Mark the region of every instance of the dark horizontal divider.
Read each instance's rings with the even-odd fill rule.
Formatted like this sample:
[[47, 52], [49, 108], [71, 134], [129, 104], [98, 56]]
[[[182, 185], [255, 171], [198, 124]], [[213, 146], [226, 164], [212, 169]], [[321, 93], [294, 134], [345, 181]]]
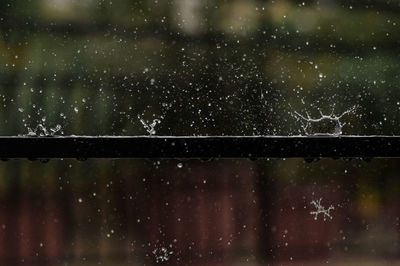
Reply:
[[48, 137], [2, 136], [0, 140], [0, 158], [83, 158], [209, 158], [279, 158], [302, 157], [306, 158], [323, 157], [362, 157], [366, 158], [375, 157], [400, 157], [400, 136], [273, 136], [184, 136], [180, 137], [160, 136], [124, 136], [120, 137], [114, 136], [74, 136]]

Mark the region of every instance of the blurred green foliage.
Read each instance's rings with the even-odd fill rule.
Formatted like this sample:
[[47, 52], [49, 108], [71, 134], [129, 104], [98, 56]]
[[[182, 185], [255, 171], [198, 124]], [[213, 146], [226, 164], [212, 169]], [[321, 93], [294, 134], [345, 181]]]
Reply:
[[278, 134], [282, 135], [303, 134], [299, 123], [291, 114], [294, 110], [319, 115], [318, 108], [325, 112], [339, 114], [355, 105], [359, 107], [355, 115], [346, 117], [350, 125], [345, 130], [345, 134], [399, 134], [398, 119], [399, 47], [399, 33], [398, 2], [368, 1], [362, 3], [355, 1], [258, 1], [254, 0], [214, 1], [177, 0], [173, 1], [99, 1], [51, 0], [29, 1], [3, 1], [0, 5], [0, 94], [3, 103], [0, 107], [0, 135], [27, 134], [27, 127], [34, 128], [41, 122], [48, 128], [61, 124], [64, 134], [109, 135], [129, 135], [146, 134], [137, 115], [149, 121], [156, 118], [163, 120], [157, 128], [157, 134], [187, 135], [218, 134], [233, 135]]

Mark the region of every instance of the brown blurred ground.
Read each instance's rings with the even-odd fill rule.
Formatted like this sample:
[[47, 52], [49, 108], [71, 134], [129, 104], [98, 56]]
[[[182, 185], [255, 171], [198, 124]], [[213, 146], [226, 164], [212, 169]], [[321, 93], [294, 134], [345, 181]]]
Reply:
[[[338, 175], [321, 180], [319, 174], [333, 166], [340, 169], [346, 162], [327, 160], [318, 163], [306, 164], [301, 160], [294, 160], [270, 162], [253, 162], [249, 160], [223, 160], [204, 162], [194, 160], [180, 162], [175, 160], [157, 161], [124, 160], [120, 161], [95, 160], [81, 163], [73, 162], [51, 162], [47, 164], [24, 162], [10, 162], [25, 170], [20, 172], [19, 183], [12, 192], [2, 197], [0, 211], [0, 265], [86, 265], [151, 265], [155, 264], [174, 265], [319, 265], [327, 263], [334, 265], [397, 265], [399, 256], [399, 210], [397, 206], [398, 196], [389, 193], [385, 200], [379, 200], [370, 193], [358, 198], [353, 181]], [[39, 184], [38, 191], [25, 190], [25, 183], [34, 181], [25, 176], [34, 175], [31, 171], [53, 166], [61, 163], [67, 166], [65, 171], [53, 174], [59, 177], [40, 185], [40, 170], [34, 174]], [[314, 208], [309, 202], [323, 197], [322, 204], [335, 206], [331, 219], [323, 220], [321, 215], [316, 221], [310, 213]], [[107, 179], [95, 180], [98, 173], [108, 175]], [[163, 247], [166, 249], [168, 260], [161, 259]], [[376, 166], [365, 164], [368, 169]], [[281, 179], [275, 179], [278, 172]]]

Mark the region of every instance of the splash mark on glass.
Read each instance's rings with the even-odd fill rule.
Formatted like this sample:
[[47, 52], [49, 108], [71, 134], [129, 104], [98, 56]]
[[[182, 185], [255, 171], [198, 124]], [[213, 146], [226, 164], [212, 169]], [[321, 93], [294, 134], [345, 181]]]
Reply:
[[330, 213], [331, 210], [334, 210], [334, 206], [332, 205], [331, 205], [327, 208], [326, 208], [321, 204], [322, 198], [319, 198], [321, 199], [311, 201], [311, 203], [310, 204], [314, 206], [316, 209], [315, 211], [311, 211], [310, 214], [313, 215], [314, 215], [314, 220], [317, 220], [319, 215], [319, 214], [323, 215], [323, 219], [325, 222], [327, 218], [333, 219], [331, 218], [333, 218]]
[[162, 248], [157, 248], [152, 251], [153, 255], [155, 256], [156, 262], [156, 263], [165, 262], [169, 260], [171, 255], [173, 254], [173, 251], [168, 250], [166, 247], [160, 247]]
[[309, 136], [312, 135], [324, 135], [337, 136], [342, 134], [342, 129], [347, 123], [340, 121], [344, 116], [351, 113], [354, 113], [358, 106], [355, 106], [339, 115], [335, 115], [333, 111], [328, 115], [324, 114], [319, 108], [320, 118], [312, 118], [307, 111], [305, 116], [304, 116], [295, 110], [293, 115], [297, 120], [301, 122], [304, 133]]
[[158, 119], [154, 119], [151, 123], [142, 119], [138, 114], [138, 119], [139, 119], [143, 126], [150, 135], [155, 135], [156, 133], [155, 128], [157, 124], [158, 124], [162, 122]]
[[58, 131], [59, 133], [61, 129], [61, 125], [57, 124], [54, 128], [50, 128], [49, 130], [43, 125], [41, 124], [39, 124], [33, 129], [27, 126], [28, 132], [27, 136], [34, 137], [44, 137], [55, 136]]

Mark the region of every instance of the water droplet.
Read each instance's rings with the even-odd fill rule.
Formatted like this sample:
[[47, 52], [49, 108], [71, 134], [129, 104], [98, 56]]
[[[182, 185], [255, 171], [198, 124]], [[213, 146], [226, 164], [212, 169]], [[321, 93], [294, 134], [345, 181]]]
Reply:
[[59, 124], [57, 124], [56, 127], [52, 128], [50, 128], [51, 134], [53, 136], [59, 131], [61, 130], [61, 125]]

